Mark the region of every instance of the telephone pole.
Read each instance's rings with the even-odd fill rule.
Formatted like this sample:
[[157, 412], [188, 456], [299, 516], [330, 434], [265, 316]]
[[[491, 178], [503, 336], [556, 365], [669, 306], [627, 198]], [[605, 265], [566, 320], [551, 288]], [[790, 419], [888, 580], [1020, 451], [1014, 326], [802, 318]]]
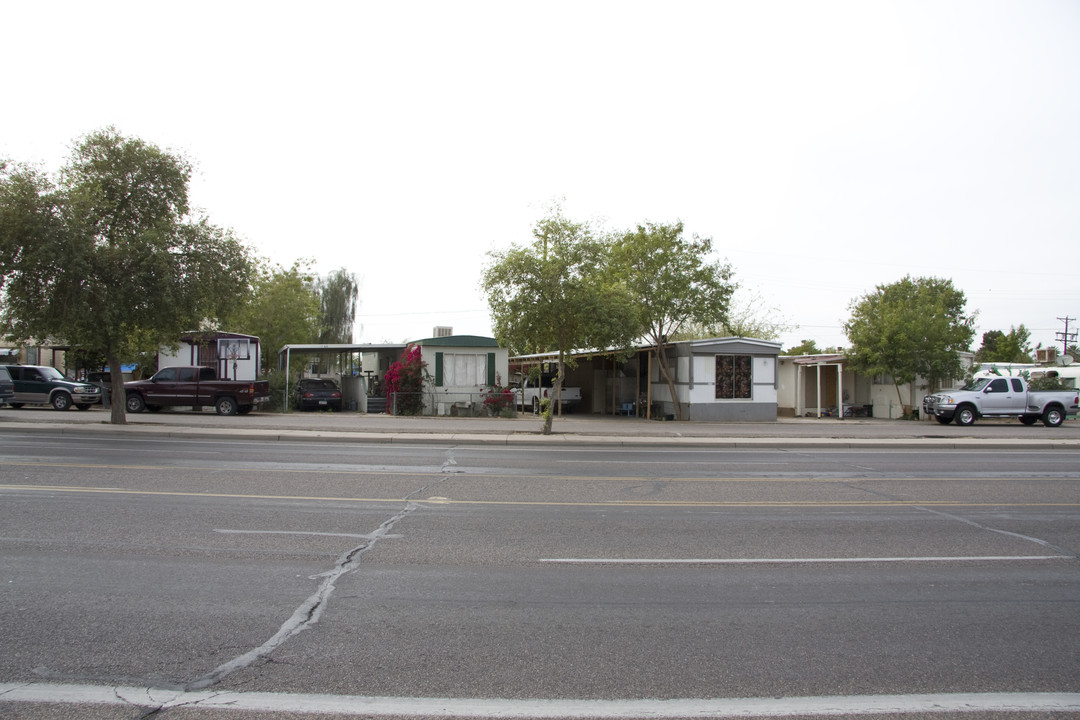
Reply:
[[1067, 355], [1070, 342], [1075, 344], [1077, 339], [1077, 330], [1069, 331], [1069, 322], [1076, 322], [1076, 318], [1064, 317], [1058, 317], [1057, 319], [1065, 323], [1065, 328], [1063, 332], [1056, 332], [1056, 340], [1063, 342], [1063, 349], [1062, 356]]

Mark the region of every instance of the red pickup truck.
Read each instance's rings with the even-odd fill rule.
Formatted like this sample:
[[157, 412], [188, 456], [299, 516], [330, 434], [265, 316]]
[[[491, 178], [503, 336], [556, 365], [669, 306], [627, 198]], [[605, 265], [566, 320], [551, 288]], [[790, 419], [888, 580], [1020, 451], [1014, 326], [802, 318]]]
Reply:
[[195, 366], [175, 366], [162, 369], [149, 379], [124, 383], [126, 399], [126, 411], [137, 414], [145, 410], [156, 411], [169, 406], [214, 407], [219, 415], [247, 414], [257, 405], [270, 399], [269, 381], [253, 381], [219, 380], [214, 368]]

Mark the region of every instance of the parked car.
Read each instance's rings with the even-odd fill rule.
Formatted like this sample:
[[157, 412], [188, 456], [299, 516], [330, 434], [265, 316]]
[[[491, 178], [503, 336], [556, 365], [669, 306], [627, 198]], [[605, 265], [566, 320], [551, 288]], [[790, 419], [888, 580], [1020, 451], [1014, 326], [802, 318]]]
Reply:
[[1080, 409], [1080, 394], [1076, 389], [1060, 390], [1030, 390], [1025, 377], [982, 377], [957, 390], [948, 390], [928, 396], [924, 401], [925, 410], [941, 424], [955, 423], [965, 426], [971, 425], [978, 419], [984, 417], [1018, 417], [1023, 424], [1032, 425], [1041, 420], [1046, 427], [1059, 427], [1068, 415], [1076, 415]]
[[100, 386], [103, 385], [107, 386], [111, 384], [111, 373], [107, 371], [93, 371], [86, 374], [87, 381], [96, 384]]
[[28, 404], [51, 404], [55, 410], [67, 410], [73, 405], [80, 410], [89, 409], [92, 405], [101, 403], [102, 395], [99, 387], [90, 383], [71, 380], [55, 368], [47, 366], [15, 365], [7, 365], [7, 370], [11, 374], [14, 385], [14, 398], [8, 403], [16, 409]]
[[[516, 405], [523, 411], [531, 409], [534, 414], [539, 414], [542, 400], [550, 397], [553, 389], [555, 374], [544, 374], [538, 384], [532, 381], [526, 376], [519, 382], [512, 383], [510, 387], [515, 396]], [[563, 386], [560, 391], [560, 404], [563, 412], [573, 412], [581, 402], [581, 388], [572, 386]]]
[[337, 411], [342, 410], [342, 396], [340, 388], [333, 380], [320, 378], [303, 378], [298, 381], [295, 389], [296, 399], [295, 403], [297, 408], [302, 411], [306, 410], [327, 409]]
[[5, 366], [0, 365], [0, 406], [10, 401], [14, 395], [14, 387], [12, 377]]
[[196, 366], [172, 366], [160, 370], [147, 380], [124, 382], [126, 407], [127, 412], [139, 413], [145, 410], [154, 411], [173, 406], [214, 407], [219, 415], [246, 415], [258, 405], [270, 400], [269, 381], [219, 380], [215, 368]]
[[100, 388], [102, 393], [102, 405], [107, 408], [111, 406], [111, 373], [104, 371], [91, 371], [86, 374], [86, 380]]

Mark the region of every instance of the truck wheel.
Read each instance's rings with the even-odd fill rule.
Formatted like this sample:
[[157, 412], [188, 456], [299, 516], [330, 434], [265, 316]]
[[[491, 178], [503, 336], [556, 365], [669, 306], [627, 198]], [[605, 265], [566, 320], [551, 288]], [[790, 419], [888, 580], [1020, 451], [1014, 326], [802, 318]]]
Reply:
[[238, 410], [238, 406], [235, 400], [232, 397], [226, 396], [218, 399], [215, 404], [216, 411], [218, 415], [227, 416], [235, 415]]
[[1019, 419], [1022, 424], [1029, 426], [1034, 425], [1039, 420], [1039, 416], [1033, 415], [1021, 415]]
[[1043, 424], [1047, 427], [1058, 427], [1064, 422], [1065, 416], [1061, 408], [1057, 406], [1051, 406], [1047, 408], [1043, 414], [1042, 419]]
[[956, 423], [962, 426], [970, 426], [974, 424], [977, 416], [975, 409], [969, 405], [963, 405], [955, 411], [955, 419]]
[[65, 411], [71, 408], [72, 404], [71, 396], [65, 392], [57, 392], [52, 398], [51, 402], [53, 409], [61, 411]]
[[952, 423], [953, 419], [952, 417], [939, 416], [935, 416], [936, 421], [940, 424], [945, 425]]
[[75, 406], [78, 410], [83, 411], [88, 410], [91, 406], [91, 404], [81, 403], [77, 403]]
[[533, 414], [538, 415], [540, 414], [540, 401], [538, 397], [534, 397], [532, 401], [532, 410]]
[[23, 407], [24, 407], [24, 403], [14, 402], [10, 402], [9, 406], [14, 409], [19, 409]]
[[126, 401], [125, 406], [128, 413], [140, 413], [144, 411], [146, 407], [145, 402], [141, 395], [135, 394], [128, 394], [126, 397]]

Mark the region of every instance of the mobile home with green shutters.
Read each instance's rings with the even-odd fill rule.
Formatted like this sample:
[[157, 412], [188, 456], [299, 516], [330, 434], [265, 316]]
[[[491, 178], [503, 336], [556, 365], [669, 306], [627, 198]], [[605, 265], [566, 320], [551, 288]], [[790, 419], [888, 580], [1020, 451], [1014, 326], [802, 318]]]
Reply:
[[426, 412], [443, 415], [458, 414], [476, 414], [483, 403], [484, 395], [494, 387], [506, 385], [508, 374], [508, 349], [500, 348], [494, 338], [469, 335], [451, 335], [453, 336], [429, 338], [417, 341], [430, 376], [428, 391], [433, 407], [425, 408]]

